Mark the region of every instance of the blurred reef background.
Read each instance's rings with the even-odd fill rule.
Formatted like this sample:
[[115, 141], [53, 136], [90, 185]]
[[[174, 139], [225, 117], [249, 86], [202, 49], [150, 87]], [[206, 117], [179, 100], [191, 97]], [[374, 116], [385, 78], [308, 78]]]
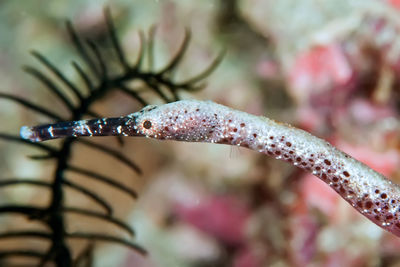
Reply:
[[[118, 37], [128, 59], [135, 62], [140, 50], [140, 30], [148, 37], [154, 34], [154, 56], [143, 60], [143, 69], [161, 70], [177, 52], [185, 37], [185, 29], [191, 30], [191, 37], [187, 51], [174, 76], [179, 81], [184, 81], [208, 68], [222, 50], [226, 51], [220, 64], [201, 84], [203, 90], [179, 91], [180, 98], [210, 100], [241, 110], [292, 124], [326, 140], [396, 182], [400, 184], [400, 0], [213, 0], [191, 1], [179, 0], [49, 1], [22, 1], [6, 0], [0, 2], [0, 92], [27, 99], [59, 114], [68, 112], [61, 102], [36, 79], [22, 70], [21, 66], [29, 65], [39, 68], [54, 78], [29, 52], [33, 50], [42, 53], [75, 84], [82, 85], [82, 80], [70, 62], [80, 61], [64, 23], [69, 19], [81, 37], [101, 45], [107, 35], [104, 8], [109, 6]], [[75, 146], [71, 152], [71, 163], [104, 174], [137, 191], [139, 198], [135, 200], [104, 183], [84, 178], [82, 174], [67, 172], [69, 179], [94, 191], [113, 206], [115, 216], [134, 228], [134, 238], [106, 222], [77, 214], [65, 214], [65, 226], [69, 232], [86, 230], [115, 235], [131, 240], [148, 251], [147, 257], [120, 244], [74, 239], [66, 239], [73, 259], [84, 256], [88, 258], [81, 266], [191, 267], [216, 266], [252, 267], [271, 266], [400, 266], [400, 239], [378, 227], [358, 213], [332, 190], [318, 179], [287, 164], [249, 150], [220, 145], [167, 142], [130, 138], [124, 138], [122, 147], [116, 138], [103, 137], [90, 141], [116, 149], [140, 167], [142, 174], [134, 172], [120, 161], [84, 146]], [[51, 182], [55, 168], [52, 160], [33, 161], [26, 156], [38, 155], [36, 148], [0, 139], [0, 182], [15, 177]], [[51, 122], [48, 118], [23, 108], [15, 102], [0, 98], [0, 132], [16, 136], [21, 126]], [[50, 190], [29, 185], [0, 187], [0, 206], [12, 203], [46, 206], [51, 199]], [[143, 103], [114, 90], [92, 105], [93, 111], [104, 116], [117, 116], [138, 111]], [[0, 217], [0, 233], [30, 229], [45, 229], [41, 223], [17, 214], [2, 213]], [[49, 241], [25, 238], [0, 238], [0, 249], [31, 248], [49, 249]], [[77, 206], [95, 211], [102, 211], [89, 197], [64, 187], [66, 205]], [[34, 257], [0, 257], [0, 266], [15, 264], [34, 266], [37, 262]], [[146, 85], [132, 84], [148, 103], [156, 104], [164, 102], [162, 98], [150, 93]], [[112, 71], [114, 62], [106, 62]], [[66, 97], [75, 97], [66, 89]], [[51, 141], [55, 146], [64, 141]]]

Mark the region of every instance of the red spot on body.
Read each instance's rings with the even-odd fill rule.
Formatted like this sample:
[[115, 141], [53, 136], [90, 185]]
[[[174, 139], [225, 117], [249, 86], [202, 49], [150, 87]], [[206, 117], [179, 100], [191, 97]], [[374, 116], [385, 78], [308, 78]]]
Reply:
[[386, 193], [382, 193], [381, 196], [382, 199], [386, 199], [387, 198], [387, 194]]
[[289, 142], [286, 142], [286, 146], [291, 147], [293, 145]]
[[241, 127], [245, 127], [245, 123], [241, 123], [240, 125]]
[[236, 132], [238, 131], [237, 128], [234, 128], [233, 131]]
[[365, 205], [366, 209], [371, 209], [373, 204], [371, 201], [367, 201]]
[[330, 166], [331, 164], [331, 162], [329, 160], [325, 159], [324, 162], [326, 165]]
[[344, 176], [349, 177], [351, 175], [346, 171], [343, 172]]
[[255, 134], [254, 132], [253, 137], [256, 138], [257, 136], [256, 132]]

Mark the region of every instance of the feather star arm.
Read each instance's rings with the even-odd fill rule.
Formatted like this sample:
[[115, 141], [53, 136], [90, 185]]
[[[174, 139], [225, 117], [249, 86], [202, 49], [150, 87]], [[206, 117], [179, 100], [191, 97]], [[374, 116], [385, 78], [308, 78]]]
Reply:
[[123, 117], [63, 122], [33, 127], [21, 127], [21, 137], [35, 142], [64, 137], [117, 135], [124, 136], [141, 136], [164, 140], [172, 140], [192, 142], [206, 142], [242, 146], [274, 157], [283, 160], [308, 171], [318, 177], [339, 194], [358, 211], [380, 227], [400, 237], [400, 187], [364, 164], [335, 148], [327, 142], [299, 129], [262, 117], [252, 115], [223, 106], [209, 101], [185, 100], [158, 106], [148, 106], [138, 112]]

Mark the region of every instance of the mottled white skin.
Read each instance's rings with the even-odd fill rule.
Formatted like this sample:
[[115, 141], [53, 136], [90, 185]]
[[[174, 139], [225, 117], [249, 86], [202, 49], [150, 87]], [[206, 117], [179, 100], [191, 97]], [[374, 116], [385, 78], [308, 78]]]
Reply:
[[[140, 111], [121, 118], [125, 119], [123, 125], [119, 125], [118, 134], [123, 135], [145, 136], [162, 140], [172, 140], [192, 142], [204, 142], [225, 144], [241, 146], [270, 155], [278, 159], [284, 160], [301, 168], [311, 172], [322, 180], [338, 193], [358, 211], [380, 227], [391, 232], [400, 237], [400, 187], [367, 166], [335, 148], [327, 142], [299, 129], [262, 117], [252, 115], [239, 111], [208, 101], [185, 100], [159, 106], [149, 106]], [[91, 131], [81, 130], [74, 130], [74, 135], [103, 135], [93, 123], [87, 127], [81, 127], [86, 121], [78, 121], [79, 129], [95, 129]], [[34, 134], [35, 128], [23, 129], [24, 138], [29, 139], [29, 130]], [[32, 141], [40, 141], [45, 139], [37, 139], [32, 138]], [[51, 135], [51, 138], [64, 137]]]

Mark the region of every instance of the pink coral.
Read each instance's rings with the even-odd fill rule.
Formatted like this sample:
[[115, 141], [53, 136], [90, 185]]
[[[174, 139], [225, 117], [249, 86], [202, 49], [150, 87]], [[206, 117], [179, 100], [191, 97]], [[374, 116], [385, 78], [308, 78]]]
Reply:
[[345, 85], [350, 82], [353, 74], [353, 71], [344, 53], [339, 44], [331, 44], [327, 45], [314, 46], [308, 51], [299, 54], [296, 58], [292, 68], [289, 73], [289, 82], [291, 87], [296, 95], [309, 96], [313, 90], [324, 91], [333, 87], [337, 87], [341, 85]]
[[244, 242], [245, 236], [245, 228], [248, 217], [249, 219], [250, 212], [246, 206], [236, 198], [232, 196], [210, 196], [194, 206], [186, 206], [181, 203], [176, 205], [176, 209], [175, 210], [178, 216], [184, 221], [211, 235], [224, 242], [231, 245], [238, 245]]
[[246, 247], [238, 251], [235, 256], [233, 263], [233, 267], [261, 267], [262, 265], [261, 259], [259, 255], [255, 251], [250, 248]]
[[316, 208], [323, 212], [326, 216], [330, 217], [334, 214], [337, 208], [337, 203], [340, 197], [335, 193], [335, 191], [330, 188], [323, 182], [311, 174], [306, 174], [301, 180], [300, 186], [300, 190], [301, 196], [303, 200], [310, 208]]

